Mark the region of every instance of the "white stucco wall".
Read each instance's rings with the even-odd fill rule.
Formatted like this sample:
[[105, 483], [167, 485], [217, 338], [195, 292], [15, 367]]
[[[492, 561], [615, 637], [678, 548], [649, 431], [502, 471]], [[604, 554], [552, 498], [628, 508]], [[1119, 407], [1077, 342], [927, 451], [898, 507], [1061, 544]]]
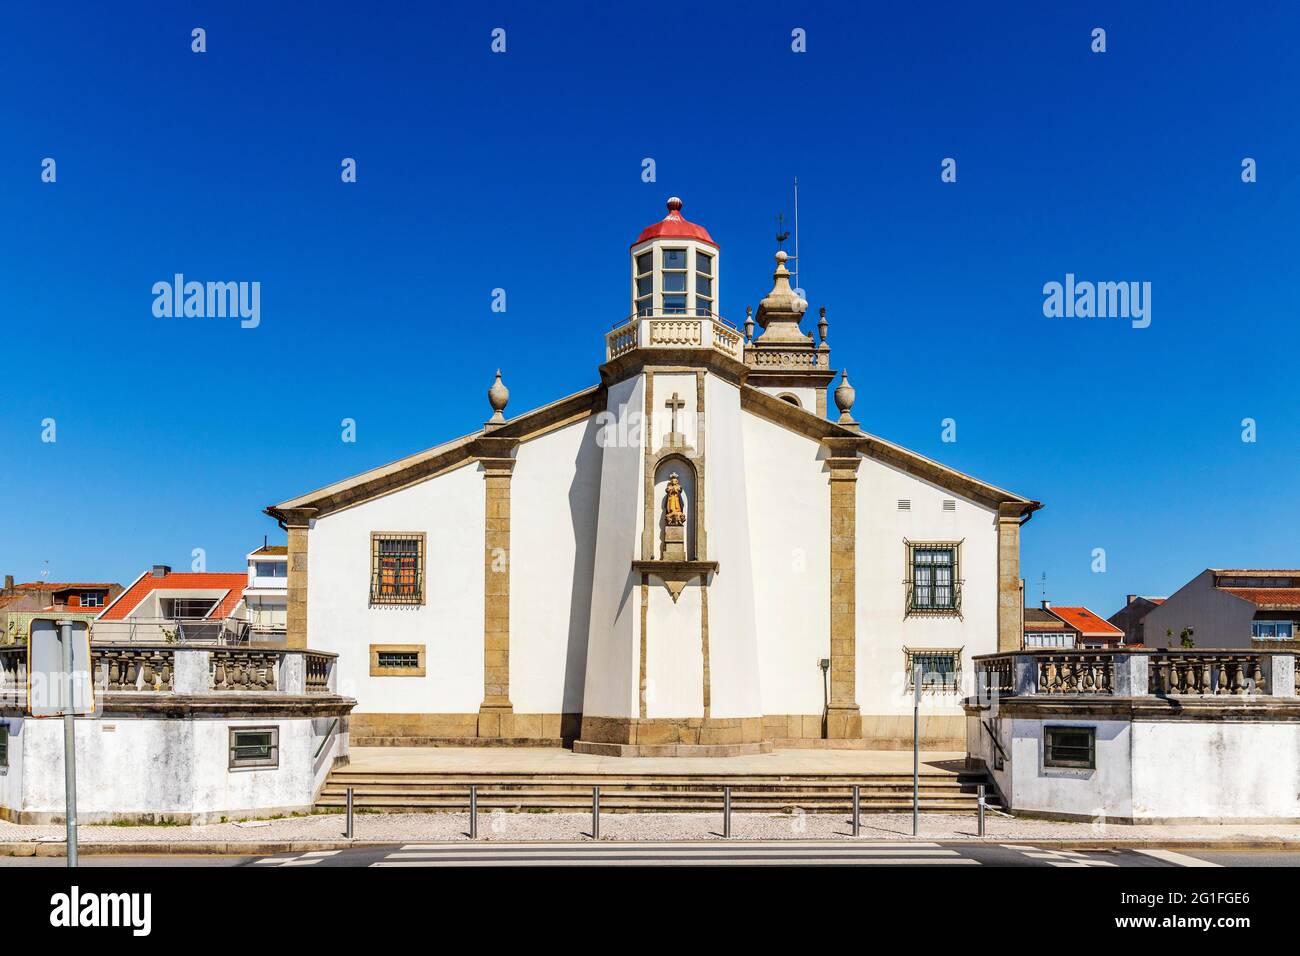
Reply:
[[[415, 485], [317, 519], [308, 536], [308, 629], [311, 648], [338, 652], [338, 692], [357, 698], [357, 713], [476, 713], [483, 698], [484, 533], [485, 491], [481, 468], [473, 463]], [[426, 533], [426, 602], [419, 606], [369, 606], [371, 532]], [[426, 652], [425, 677], [369, 677], [369, 644], [424, 644]]]
[[[857, 481], [857, 698], [863, 714], [911, 714], [912, 699], [906, 688], [904, 648], [961, 648], [962, 674], [969, 694], [974, 655], [997, 651], [997, 545], [996, 516], [994, 510], [877, 460], [863, 458]], [[906, 616], [906, 546], [906, 542], [960, 542], [961, 616]], [[961, 717], [963, 692], [924, 695], [922, 715]], [[955, 501], [954, 511], [943, 511], [945, 499]], [[899, 499], [910, 501], [910, 510], [898, 510]]]
[[511, 700], [517, 713], [576, 713], [582, 710], [600, 487], [602, 457], [597, 438], [601, 424], [595, 415], [519, 445], [511, 482]]
[[[76, 724], [79, 817], [84, 823], [136, 815], [179, 815], [198, 823], [227, 816], [241, 817], [308, 810], [336, 757], [348, 753], [346, 721], [333, 726], [333, 718], [226, 719], [111, 718], [79, 719]], [[62, 720], [10, 719], [10, 767], [0, 781], [0, 804], [12, 811], [62, 816], [65, 805]], [[275, 727], [279, 729], [279, 764], [276, 768], [229, 769], [229, 732], [232, 727]], [[336, 729], [318, 758], [315, 753], [332, 726]]]
[[640, 438], [644, 408], [644, 376], [634, 376], [609, 388], [606, 411], [601, 417], [606, 429], [598, 438], [601, 454], [600, 495], [582, 712], [590, 716], [635, 717], [639, 715], [640, 677], [639, 630], [640, 610], [639, 589], [635, 587], [631, 562], [639, 556], [643, 498], [643, 449]]
[[646, 717], [651, 718], [700, 717], [703, 712], [703, 654], [701, 638], [701, 589], [698, 582], [685, 586], [675, 604], [661, 579], [652, 576], [648, 593], [646, 683]]
[[791, 395], [798, 399], [799, 407], [813, 414], [817, 414], [817, 389], [812, 387], [784, 386], [758, 386], [759, 390], [784, 400], [784, 396]]
[[711, 714], [715, 718], [752, 717], [763, 715], [756, 618], [748, 496], [750, 484], [763, 480], [747, 464], [739, 388], [711, 373], [705, 376], [706, 459], [705, 502], [709, 560], [719, 561], [720, 568], [708, 590]]
[[829, 480], [823, 462], [825, 454], [821, 444], [748, 412], [742, 415], [742, 431], [751, 479], [746, 489], [754, 581], [755, 622], [764, 714], [819, 714], [824, 705], [823, 675], [817, 662], [830, 656], [829, 623]]
[[[986, 717], [997, 730], [1008, 757], [1001, 771], [994, 769], [994, 748], [978, 717], [967, 717], [967, 752], [984, 761], [1013, 810], [1037, 814], [1138, 821], [1220, 822], [1300, 819], [1300, 725], [1293, 722], [1201, 720], [1086, 720]], [[1045, 726], [1075, 726], [1096, 728], [1096, 769], [1044, 767], [1044, 730]]]

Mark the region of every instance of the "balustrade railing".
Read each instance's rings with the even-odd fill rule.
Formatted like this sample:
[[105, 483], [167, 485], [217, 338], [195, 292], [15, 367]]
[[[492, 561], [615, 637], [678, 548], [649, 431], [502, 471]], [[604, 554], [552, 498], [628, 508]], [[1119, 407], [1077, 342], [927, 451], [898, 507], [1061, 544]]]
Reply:
[[[1159, 697], [1294, 696], [1294, 654], [1213, 649], [1177, 650], [1063, 650], [1052, 649], [975, 656], [974, 661], [978, 694], [982, 697], [995, 693], [1002, 697], [1051, 696], [1155, 696]], [[1284, 675], [1275, 682], [1274, 674]]]
[[335, 658], [330, 655], [308, 652], [305, 656], [305, 666], [306, 670], [305, 687], [307, 693], [329, 693], [329, 686], [330, 672]]
[[1148, 681], [1148, 692], [1153, 695], [1170, 696], [1193, 695], [1239, 695], [1268, 693], [1264, 672], [1262, 654], [1222, 652], [1198, 654], [1194, 656], [1150, 657]]
[[91, 647], [91, 658], [95, 685], [111, 692], [147, 692], [170, 691], [174, 690], [175, 664], [175, 649], [170, 647]]
[[217, 692], [236, 691], [273, 691], [277, 689], [277, 671], [282, 654], [274, 651], [240, 650], [221, 648], [213, 648], [210, 654], [209, 669], [212, 689]]
[[1054, 653], [1037, 658], [1037, 685], [1040, 694], [1090, 694], [1107, 695], [1114, 693], [1114, 659], [1112, 654], [1106, 653], [1089, 654], [1085, 653], [1073, 654]]
[[[219, 646], [108, 643], [91, 645], [92, 678], [99, 692], [111, 694], [173, 694], [177, 696], [242, 693], [330, 695], [332, 674], [337, 655], [328, 652]], [[0, 647], [0, 693], [24, 697], [27, 691], [27, 649], [25, 645]]]

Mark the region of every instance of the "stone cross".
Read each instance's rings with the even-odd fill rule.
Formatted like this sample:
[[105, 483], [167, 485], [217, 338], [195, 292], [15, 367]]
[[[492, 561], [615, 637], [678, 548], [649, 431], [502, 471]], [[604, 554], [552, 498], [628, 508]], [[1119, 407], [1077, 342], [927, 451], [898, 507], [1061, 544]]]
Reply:
[[677, 412], [685, 407], [685, 403], [675, 391], [665, 403], [665, 407], [671, 410], [672, 418], [671, 433], [675, 435], [678, 431], [677, 424]]

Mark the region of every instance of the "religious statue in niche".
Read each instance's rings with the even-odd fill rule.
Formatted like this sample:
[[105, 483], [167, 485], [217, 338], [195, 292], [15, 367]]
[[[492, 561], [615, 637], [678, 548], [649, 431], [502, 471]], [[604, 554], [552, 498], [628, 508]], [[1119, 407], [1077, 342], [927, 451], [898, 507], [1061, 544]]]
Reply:
[[677, 473], [673, 472], [670, 476], [666, 489], [665, 514], [665, 524], [669, 526], [683, 526], [687, 523], [682, 501], [682, 487]]

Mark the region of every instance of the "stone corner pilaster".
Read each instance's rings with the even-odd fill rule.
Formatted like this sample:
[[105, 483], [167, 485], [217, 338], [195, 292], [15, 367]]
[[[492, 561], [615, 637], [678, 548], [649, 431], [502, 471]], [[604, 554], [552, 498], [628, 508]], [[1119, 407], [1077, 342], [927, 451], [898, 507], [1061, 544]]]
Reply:
[[485, 482], [484, 563], [484, 673], [483, 698], [477, 722], [477, 736], [499, 738], [514, 736], [514, 714], [510, 696], [510, 579], [511, 482], [515, 463], [513, 453], [518, 444], [518, 439], [484, 436], [477, 441], [477, 451]]

